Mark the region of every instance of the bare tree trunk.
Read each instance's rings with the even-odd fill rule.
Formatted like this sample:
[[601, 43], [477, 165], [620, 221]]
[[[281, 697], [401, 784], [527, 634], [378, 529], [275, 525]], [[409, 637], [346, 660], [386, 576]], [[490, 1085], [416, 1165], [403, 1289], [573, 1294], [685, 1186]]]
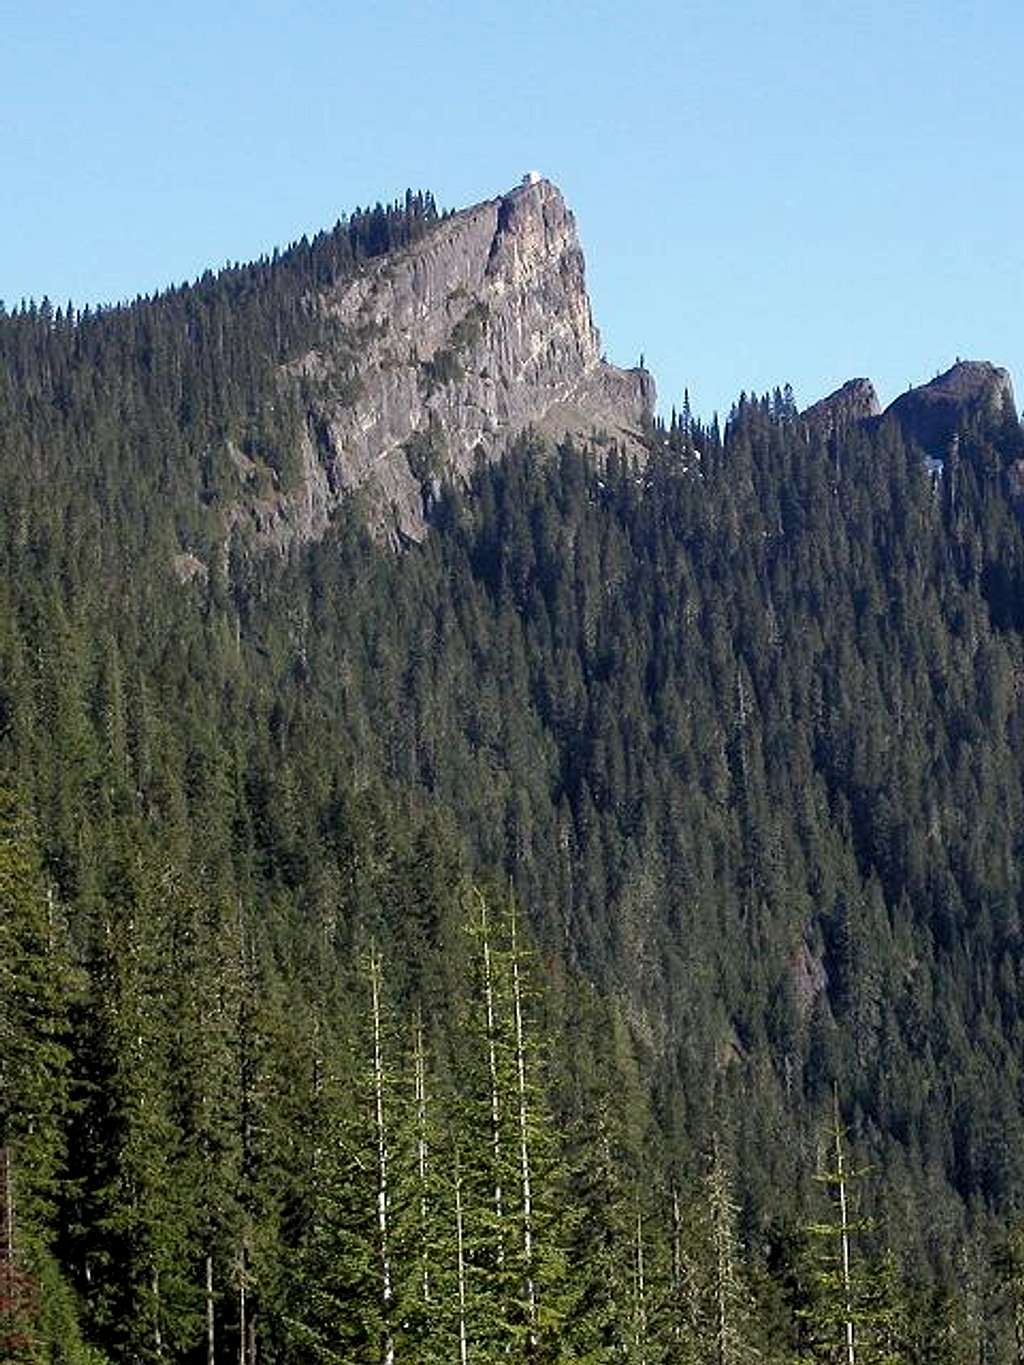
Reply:
[[421, 1251], [421, 1293], [425, 1304], [430, 1301], [429, 1257], [428, 1234], [429, 1207], [427, 1188], [427, 1166], [428, 1160], [426, 1074], [422, 1018], [417, 1012], [414, 1062], [415, 1082], [415, 1098], [417, 1110], [417, 1162], [420, 1193], [419, 1207]]
[[486, 899], [477, 892], [480, 901], [482, 948], [483, 953], [485, 1006], [491, 1098], [492, 1153], [494, 1172], [494, 1198], [498, 1244], [497, 1249], [497, 1263], [500, 1268], [504, 1263], [503, 1196], [501, 1177], [501, 1165], [500, 1098], [498, 1081], [496, 1031], [494, 1001], [494, 989]]
[[[313, 1060], [313, 1092], [315, 1109], [319, 1114], [324, 1087], [324, 1063], [322, 1041], [321, 1018], [318, 1010], [314, 1018], [312, 1042]], [[318, 1141], [314, 1144], [311, 1155], [311, 1174], [314, 1187], [319, 1190], [323, 1151]]]
[[207, 1365], [215, 1365], [215, 1326], [213, 1280], [213, 1262], [212, 1255], [208, 1253], [205, 1260], [206, 1292], [206, 1327]]
[[154, 1303], [154, 1343], [155, 1353], [159, 1358], [163, 1353], [163, 1347], [160, 1320], [160, 1298], [159, 1271], [154, 1268], [151, 1280], [151, 1287]]
[[246, 1341], [247, 1337], [246, 1326], [246, 1275], [247, 1271], [245, 1246], [243, 1245], [240, 1251], [239, 1262], [239, 1278], [238, 1282], [239, 1296], [239, 1334], [238, 1338], [239, 1352], [239, 1365], [246, 1365]]
[[682, 1220], [678, 1188], [673, 1178], [672, 1189], [672, 1298], [677, 1310], [673, 1315], [672, 1337], [677, 1343], [681, 1335], [679, 1312], [683, 1296], [682, 1231]]
[[459, 1351], [460, 1365], [468, 1365], [468, 1339], [466, 1315], [466, 1272], [464, 1250], [464, 1237], [461, 1175], [457, 1162], [456, 1166], [455, 1185], [456, 1230], [457, 1238], [457, 1271], [459, 1314]]
[[13, 1153], [10, 1147], [0, 1148], [0, 1216], [2, 1220], [2, 1243], [0, 1247], [0, 1318], [5, 1320], [0, 1326], [0, 1352], [4, 1352], [6, 1346], [16, 1347], [17, 1338], [25, 1331], [22, 1319], [25, 1305], [24, 1284], [16, 1263], [17, 1253], [15, 1230], [16, 1215]]
[[840, 1209], [840, 1228], [841, 1262], [845, 1312], [845, 1353], [847, 1365], [855, 1365], [855, 1351], [850, 1262], [850, 1244], [848, 1206], [843, 1148], [838, 1099], [838, 1088], [834, 1085], [834, 1131], [836, 1155], [836, 1176], [838, 1188]]
[[533, 1208], [528, 1136], [529, 1120], [522, 1004], [522, 991], [517, 936], [515, 905], [510, 902], [510, 913], [513, 992], [519, 1119], [520, 1166], [523, 1213], [523, 1247], [526, 1276], [526, 1296], [531, 1350], [537, 1350], [537, 1309], [533, 1254]]
[[636, 1212], [635, 1274], [636, 1278], [635, 1332], [635, 1341], [638, 1365], [646, 1365], [647, 1310], [646, 1303], [646, 1288], [642, 1217], [638, 1198]]
[[374, 1042], [374, 1082], [378, 1163], [377, 1195], [379, 1247], [381, 1278], [381, 1297], [384, 1321], [383, 1365], [394, 1365], [394, 1343], [390, 1328], [390, 1318], [393, 1296], [393, 1290], [389, 1240], [388, 1147], [384, 1108], [384, 1069], [380, 1006], [381, 964], [375, 946], [371, 951], [370, 967]]
[[677, 1294], [681, 1292], [682, 1281], [681, 1212], [678, 1188], [673, 1180], [671, 1192], [672, 1196], [672, 1279], [673, 1291]]
[[724, 1170], [721, 1161], [717, 1132], [713, 1137], [710, 1168], [705, 1179], [705, 1184], [712, 1241], [714, 1277], [714, 1352], [715, 1365], [733, 1365], [733, 1326], [730, 1313], [730, 1291], [733, 1287], [733, 1272], [731, 1238], [731, 1203]]

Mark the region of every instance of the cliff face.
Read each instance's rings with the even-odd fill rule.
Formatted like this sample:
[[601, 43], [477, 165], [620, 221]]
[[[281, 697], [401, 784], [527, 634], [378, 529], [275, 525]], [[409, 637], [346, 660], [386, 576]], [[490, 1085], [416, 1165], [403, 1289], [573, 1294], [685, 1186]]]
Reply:
[[297, 490], [262, 509], [255, 520], [264, 538], [280, 543], [319, 535], [341, 497], [361, 490], [374, 529], [395, 540], [424, 535], [427, 510], [442, 477], [464, 478], [477, 456], [496, 457], [513, 436], [531, 427], [548, 436], [607, 436], [636, 451], [654, 403], [654, 383], [646, 370], [621, 370], [603, 361], [586, 291], [583, 258], [572, 217], [555, 185], [540, 179], [444, 219], [413, 247], [370, 263], [357, 277], [313, 299], [348, 341], [338, 353], [310, 352], [286, 368], [285, 382], [304, 377], [312, 394], [302, 452], [302, 479]]

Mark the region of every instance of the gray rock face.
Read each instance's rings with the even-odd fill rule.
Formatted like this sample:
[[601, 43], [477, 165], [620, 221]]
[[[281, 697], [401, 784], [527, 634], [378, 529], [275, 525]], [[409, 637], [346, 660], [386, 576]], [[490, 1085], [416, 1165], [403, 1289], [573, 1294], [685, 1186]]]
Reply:
[[585, 286], [584, 263], [572, 216], [554, 184], [538, 179], [443, 220], [416, 245], [370, 263], [357, 277], [318, 296], [313, 303], [340, 324], [339, 332], [352, 340], [341, 355], [312, 352], [289, 366], [283, 380], [309, 379], [314, 393], [301, 452], [303, 475], [298, 489], [258, 510], [257, 526], [262, 538], [281, 545], [321, 534], [335, 506], [346, 494], [361, 492], [374, 530], [394, 541], [426, 534], [426, 507], [441, 478], [465, 478], [477, 457], [496, 458], [511, 438], [531, 427], [554, 439], [569, 434], [610, 438], [639, 453], [643, 429], [654, 408], [654, 384], [646, 370], [621, 370], [604, 362]]
[[876, 417], [882, 411], [872, 382], [865, 378], [856, 378], [848, 381], [837, 390], [806, 409], [802, 415], [807, 421], [824, 428], [828, 434], [845, 429], [856, 422]]
[[1012, 406], [1014, 399], [1012, 381], [1008, 371], [985, 361], [958, 361], [950, 369], [927, 384], [910, 390], [896, 399], [886, 410], [885, 416], [897, 419], [906, 435], [916, 441], [931, 455], [942, 457], [962, 417], [986, 409], [993, 414], [998, 414], [1007, 400]]

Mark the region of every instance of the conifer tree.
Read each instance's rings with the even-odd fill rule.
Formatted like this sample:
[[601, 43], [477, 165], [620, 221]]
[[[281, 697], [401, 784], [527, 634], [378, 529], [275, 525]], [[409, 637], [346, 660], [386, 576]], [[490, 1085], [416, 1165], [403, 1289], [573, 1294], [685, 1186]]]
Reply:
[[838, 1102], [838, 1090], [834, 1089], [829, 1139], [833, 1164], [818, 1176], [833, 1202], [834, 1214], [831, 1222], [812, 1225], [808, 1231], [821, 1248], [817, 1263], [811, 1305], [800, 1313], [808, 1327], [809, 1359], [858, 1365], [898, 1365], [906, 1359], [910, 1346], [911, 1334], [906, 1305], [906, 1288], [894, 1255], [887, 1251], [871, 1259], [860, 1242], [873, 1225], [855, 1213], [853, 1187], [866, 1173], [851, 1170]]
[[46, 886], [24, 819], [10, 793], [0, 791], [0, 1146], [6, 1153], [9, 1196], [16, 1187], [20, 1236], [41, 1251], [49, 1242], [48, 1231], [63, 1193], [71, 1078], [71, 1055], [68, 1045], [72, 994], [80, 984], [72, 965], [64, 911], [52, 889]]

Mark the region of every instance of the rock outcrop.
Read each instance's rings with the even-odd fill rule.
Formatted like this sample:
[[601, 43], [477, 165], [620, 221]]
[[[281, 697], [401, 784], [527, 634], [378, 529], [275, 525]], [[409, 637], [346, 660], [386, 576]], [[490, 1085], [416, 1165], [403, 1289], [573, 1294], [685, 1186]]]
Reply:
[[1013, 408], [1014, 393], [1010, 372], [985, 361], [958, 361], [950, 369], [925, 385], [910, 389], [896, 399], [881, 413], [873, 383], [863, 378], [853, 379], [803, 412], [803, 418], [824, 428], [830, 434], [856, 424], [892, 420], [898, 423], [905, 437], [917, 443], [930, 458], [941, 459], [945, 455], [952, 437], [963, 420], [984, 410], [997, 417], [1007, 403]]
[[848, 381], [835, 391], [806, 409], [802, 415], [805, 420], [824, 429], [829, 435], [846, 429], [852, 424], [878, 416], [881, 410], [878, 398], [872, 382], [865, 378], [856, 378]]
[[960, 422], [965, 418], [984, 410], [998, 416], [1007, 401], [1012, 407], [1014, 400], [1012, 381], [1008, 371], [985, 361], [957, 361], [950, 369], [930, 382], [900, 395], [886, 410], [885, 415], [898, 421], [905, 435], [916, 442], [930, 455], [942, 457]]
[[414, 246], [371, 262], [357, 275], [313, 300], [350, 340], [340, 353], [311, 352], [289, 365], [284, 379], [304, 379], [312, 394], [302, 452], [302, 476], [298, 488], [257, 510], [257, 526], [264, 540], [280, 544], [320, 535], [337, 503], [348, 494], [361, 492], [372, 527], [393, 541], [423, 537], [429, 504], [443, 478], [464, 479], [477, 457], [496, 458], [511, 438], [530, 428], [555, 439], [571, 434], [615, 442], [639, 453], [654, 404], [654, 384], [645, 369], [622, 370], [604, 362], [585, 285], [584, 262], [572, 215], [557, 188], [545, 179], [530, 178], [511, 192], [445, 218]]

